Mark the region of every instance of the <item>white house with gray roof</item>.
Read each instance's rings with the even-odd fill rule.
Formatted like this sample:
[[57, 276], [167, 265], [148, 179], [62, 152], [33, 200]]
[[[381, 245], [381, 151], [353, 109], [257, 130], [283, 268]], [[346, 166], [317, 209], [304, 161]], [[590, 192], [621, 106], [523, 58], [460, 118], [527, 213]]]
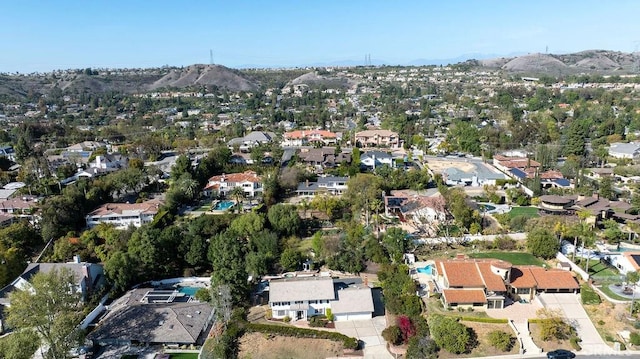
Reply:
[[616, 158], [621, 158], [632, 159], [638, 157], [640, 154], [640, 142], [636, 142], [624, 143], [616, 142], [618, 143], [611, 143], [609, 150], [609, 156]]
[[288, 317], [294, 320], [305, 320], [315, 315], [327, 314], [327, 309], [331, 309], [336, 321], [345, 320], [358, 320], [371, 319], [374, 311], [371, 289], [365, 286], [348, 286], [344, 289], [330, 277], [306, 277], [302, 278], [271, 279], [269, 286], [269, 302], [273, 318], [280, 319]]
[[262, 144], [266, 144], [270, 143], [274, 141], [276, 137], [275, 133], [271, 132], [254, 131], [247, 134], [243, 137], [235, 138], [231, 139], [228, 143], [228, 146], [231, 148], [238, 145], [240, 151], [244, 152], [248, 152], [254, 147], [258, 146]]

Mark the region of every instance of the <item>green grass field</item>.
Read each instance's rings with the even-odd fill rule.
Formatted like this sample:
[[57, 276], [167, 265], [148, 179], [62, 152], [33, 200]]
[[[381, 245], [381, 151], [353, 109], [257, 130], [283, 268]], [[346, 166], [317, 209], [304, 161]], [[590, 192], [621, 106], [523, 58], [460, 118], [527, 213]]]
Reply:
[[[596, 277], [613, 277], [620, 276], [620, 273], [616, 270], [605, 265], [597, 260], [590, 260], [589, 265], [589, 274]], [[584, 269], [585, 263], [586, 260], [580, 259], [576, 259], [575, 263]]]
[[533, 207], [514, 207], [507, 213], [509, 214], [509, 218], [511, 219], [518, 216], [525, 216], [531, 218], [539, 217], [538, 210], [537, 208]]
[[171, 359], [198, 359], [198, 353], [171, 353], [170, 356]]
[[516, 252], [481, 252], [479, 253], [473, 253], [469, 254], [470, 257], [475, 258], [491, 258], [504, 260], [509, 262], [515, 265], [531, 265], [542, 266], [544, 262], [543, 261], [528, 253]]

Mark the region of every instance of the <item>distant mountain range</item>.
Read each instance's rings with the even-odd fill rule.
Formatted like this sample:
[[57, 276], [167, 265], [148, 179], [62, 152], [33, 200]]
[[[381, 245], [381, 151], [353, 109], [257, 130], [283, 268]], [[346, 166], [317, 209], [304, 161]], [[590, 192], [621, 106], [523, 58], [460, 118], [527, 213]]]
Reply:
[[[62, 75], [46, 74], [22, 75], [0, 74], [0, 94], [24, 99], [29, 92], [48, 93], [56, 88], [67, 93], [101, 93], [113, 91], [129, 93], [169, 88], [212, 87], [224, 88], [234, 91], [251, 91], [260, 87], [260, 80], [243, 69], [233, 69], [219, 65], [192, 65], [184, 67], [162, 68], [103, 72], [88, 74], [84, 72], [68, 72]], [[402, 66], [444, 65], [462, 63], [480, 69], [498, 70], [512, 73], [545, 74], [556, 76], [579, 73], [620, 74], [636, 73], [640, 64], [640, 53], [628, 53], [604, 50], [588, 50], [569, 54], [514, 54], [507, 56], [497, 56], [493, 54], [468, 54], [448, 59], [417, 59], [404, 64], [395, 64], [376, 59], [371, 60], [371, 66], [389, 65]], [[326, 86], [347, 87], [354, 85], [345, 79], [334, 77], [303, 75], [291, 83], [314, 83]], [[362, 66], [364, 61], [346, 60], [327, 63], [309, 64], [305, 67]], [[291, 80], [297, 76], [292, 72]], [[260, 66], [246, 66], [253, 68]]]

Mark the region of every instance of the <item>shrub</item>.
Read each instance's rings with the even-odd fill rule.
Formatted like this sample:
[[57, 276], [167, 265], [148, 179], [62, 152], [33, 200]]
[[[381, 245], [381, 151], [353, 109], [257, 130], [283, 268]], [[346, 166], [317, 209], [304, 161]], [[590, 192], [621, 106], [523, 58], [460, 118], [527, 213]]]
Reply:
[[437, 345], [454, 354], [460, 354], [469, 352], [473, 345], [475, 344], [468, 327], [460, 323], [456, 320], [452, 318], [439, 315], [433, 315], [429, 317], [428, 322], [431, 335]]
[[579, 351], [582, 349], [580, 344], [578, 344], [582, 341], [581, 338], [580, 338], [576, 336], [572, 336], [570, 339], [570, 344], [573, 349], [577, 351]]
[[540, 338], [542, 341], [559, 340], [569, 339], [573, 332], [573, 328], [562, 318], [559, 312], [546, 309], [542, 309], [537, 312], [542, 320], [539, 321], [540, 329]]
[[197, 290], [195, 294], [195, 299], [199, 300], [201, 302], [210, 302], [212, 298], [209, 289], [203, 288], [201, 288]]
[[497, 236], [493, 242], [493, 243], [496, 248], [500, 250], [509, 251], [515, 250], [516, 246], [516, 241], [510, 237], [506, 236]]
[[508, 323], [507, 319], [492, 318], [486, 317], [458, 317], [458, 320], [465, 321], [484, 323], [507, 324]]
[[639, 334], [636, 332], [632, 332], [630, 335], [630, 343], [634, 345], [640, 345], [640, 334]]
[[635, 329], [640, 329], [640, 321], [636, 320], [633, 325]]
[[386, 328], [382, 331], [382, 337], [388, 342], [394, 345], [398, 345], [402, 343], [403, 336], [400, 327], [395, 325], [393, 325]]
[[328, 321], [325, 315], [317, 315], [309, 318], [309, 325], [312, 327], [325, 327]]
[[488, 333], [488, 339], [491, 345], [500, 350], [504, 352], [507, 352], [511, 350], [515, 342], [515, 338], [508, 333], [499, 330], [495, 330]]
[[285, 323], [289, 323], [291, 320], [291, 319], [288, 315], [284, 317], [283, 320]]
[[273, 314], [271, 309], [267, 309], [265, 312], [265, 317], [267, 320], [271, 320], [273, 318]]
[[409, 317], [405, 316], [406, 315], [402, 315], [397, 318], [397, 323], [402, 335], [402, 339], [404, 343], [407, 343], [411, 337], [412, 337], [416, 334], [416, 330], [415, 327]]
[[437, 358], [437, 352], [439, 351], [439, 347], [433, 339], [428, 336], [417, 336], [412, 338], [409, 342], [406, 353], [406, 358], [416, 358], [433, 359]]
[[331, 308], [327, 308], [325, 312], [326, 317], [329, 322], [333, 322], [334, 320], [335, 319], [333, 314], [332, 313]]
[[605, 321], [603, 320], [598, 320], [597, 324], [601, 326], [605, 325]]
[[327, 339], [342, 343], [345, 349], [351, 349], [353, 350], [358, 349], [359, 344], [357, 338], [352, 338], [337, 332], [333, 332], [302, 328], [291, 326], [271, 325], [267, 324], [247, 323], [244, 329], [248, 332], [257, 332], [276, 335], [304, 338], [310, 338]]

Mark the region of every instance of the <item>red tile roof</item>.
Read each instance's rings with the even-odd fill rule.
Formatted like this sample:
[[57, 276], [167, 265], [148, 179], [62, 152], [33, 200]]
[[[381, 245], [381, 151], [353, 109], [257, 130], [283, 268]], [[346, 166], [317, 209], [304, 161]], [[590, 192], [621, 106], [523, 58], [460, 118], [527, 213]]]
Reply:
[[144, 213], [151, 214], [156, 214], [160, 205], [163, 203], [158, 200], [151, 200], [141, 203], [107, 203], [102, 205], [94, 210], [87, 215], [90, 216], [106, 216], [116, 214], [120, 215], [126, 212]]
[[498, 275], [492, 272], [491, 269], [492, 262], [477, 262], [477, 266], [480, 272], [485, 284], [486, 288], [491, 291], [498, 292], [502, 292], [506, 291], [506, 287], [502, 278]]
[[561, 289], [568, 289], [573, 290], [579, 288], [579, 285], [572, 272], [556, 269], [549, 269], [533, 266], [521, 266], [512, 269], [511, 278], [511, 285], [516, 288], [531, 288], [535, 287], [540, 290]]
[[485, 287], [485, 284], [476, 266], [475, 261], [448, 261], [442, 263], [444, 270], [444, 274], [448, 280], [449, 287]]
[[480, 289], [473, 289], [469, 290], [461, 289], [444, 289], [443, 294], [446, 304], [463, 304], [482, 303], [486, 303], [486, 297], [484, 291]]
[[236, 183], [250, 182], [257, 183], [261, 182], [261, 178], [253, 171], [246, 171], [242, 173], [221, 174], [223, 175], [214, 176], [209, 179], [209, 183], [206, 188], [212, 187], [215, 183], [225, 182]]
[[330, 131], [322, 130], [297, 130], [295, 131], [287, 132], [284, 134], [284, 138], [289, 139], [299, 139], [312, 137], [331, 138], [336, 138], [337, 134]]
[[536, 286], [536, 281], [534, 277], [529, 268], [525, 267], [515, 267], [511, 269], [510, 279], [510, 283], [512, 287], [517, 288], [532, 288]]

